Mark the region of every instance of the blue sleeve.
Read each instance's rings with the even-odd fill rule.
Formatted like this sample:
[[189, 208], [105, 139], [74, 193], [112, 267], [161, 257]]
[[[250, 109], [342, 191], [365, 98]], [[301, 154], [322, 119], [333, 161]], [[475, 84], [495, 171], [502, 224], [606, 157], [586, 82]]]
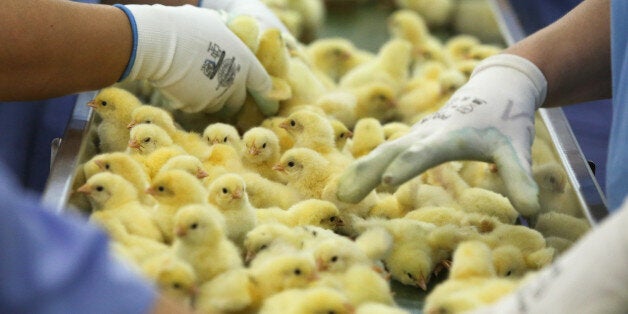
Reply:
[[108, 252], [108, 240], [104, 233], [87, 224], [85, 220], [74, 216], [59, 216], [43, 208], [32, 196], [15, 189], [16, 182], [12, 180], [4, 167], [0, 166], [0, 244], [0, 313], [148, 313], [156, 299], [156, 293], [149, 283], [112, 258]]

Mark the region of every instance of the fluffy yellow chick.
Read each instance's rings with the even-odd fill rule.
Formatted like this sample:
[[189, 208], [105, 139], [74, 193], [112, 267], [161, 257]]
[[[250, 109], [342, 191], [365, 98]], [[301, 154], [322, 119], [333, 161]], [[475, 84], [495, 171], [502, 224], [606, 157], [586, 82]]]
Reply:
[[288, 181], [287, 185], [295, 189], [306, 198], [312, 198], [321, 199], [324, 187], [333, 176], [332, 173], [333, 169], [331, 163], [320, 154], [309, 148], [292, 148], [284, 153], [281, 157], [279, 163], [274, 166], [274, 170], [284, 172]]
[[212, 182], [208, 188], [209, 194], [209, 202], [217, 207], [221, 212], [225, 218], [226, 224], [226, 233], [228, 238], [240, 247], [243, 247], [244, 240], [247, 233], [257, 225], [256, 210], [249, 201], [246, 191], [246, 185], [244, 179], [240, 176], [236, 174], [223, 174]]
[[354, 129], [354, 134], [350, 150], [354, 158], [358, 158], [367, 154], [385, 141], [384, 131], [380, 122], [380, 121], [374, 118], [362, 118], [357, 123]]
[[418, 12], [425, 20], [429, 27], [442, 27], [449, 24], [456, 4], [453, 0], [438, 0], [434, 1], [420, 0], [395, 0], [395, 2], [399, 7], [409, 9]]
[[492, 260], [497, 276], [501, 277], [518, 278], [523, 277], [528, 269], [524, 257], [519, 248], [511, 245], [504, 245], [493, 249], [492, 254]]
[[103, 225], [110, 224], [121, 224], [131, 234], [142, 236], [158, 241], [162, 241], [162, 235], [159, 229], [151, 217], [146, 207], [140, 203], [135, 187], [123, 177], [112, 173], [104, 172], [93, 176], [82, 186], [76, 191], [87, 194], [87, 195], [93, 207], [93, 211], [90, 217], [91, 220]]
[[109, 172], [120, 175], [132, 184], [138, 192], [140, 200], [145, 204], [154, 204], [154, 199], [149, 195], [144, 192], [150, 182], [150, 178], [142, 164], [140, 163], [129, 155], [121, 152], [115, 152], [113, 153], [109, 153], [99, 154], [93, 157], [87, 162], [84, 164], [83, 169], [86, 179], [88, 179], [96, 173], [105, 172]]
[[87, 104], [103, 119], [98, 126], [97, 133], [100, 141], [99, 148], [101, 152], [105, 152], [124, 151], [129, 140], [129, 133], [126, 126], [131, 119], [131, 114], [134, 109], [142, 105], [141, 101], [133, 94], [123, 89], [115, 87], [109, 87], [101, 90], [92, 101]]
[[362, 86], [349, 90], [356, 96], [355, 115], [356, 119], [366, 118], [370, 117], [375, 118], [383, 122], [386, 122], [394, 118], [397, 114], [397, 93], [393, 87], [381, 82], [371, 82], [363, 84]]
[[480, 41], [475, 37], [471, 35], [466, 35], [457, 35], [448, 39], [445, 44], [445, 48], [446, 54], [451, 63], [467, 59], [470, 59], [470, 53], [473, 47], [479, 45]]
[[488, 278], [497, 276], [492, 260], [492, 252], [488, 245], [480, 241], [466, 241], [461, 243], [460, 243], [454, 252], [452, 265], [449, 274], [449, 278], [458, 280], [467, 279], [474, 277]]
[[197, 278], [192, 267], [186, 262], [177, 257], [171, 250], [165, 253], [157, 255], [147, 260], [141, 265], [142, 272], [149, 278], [154, 281], [161, 292], [181, 302], [191, 308], [193, 299], [197, 292]]
[[416, 47], [424, 42], [430, 35], [430, 33], [424, 19], [415, 11], [407, 9], [401, 9], [392, 13], [388, 18], [387, 23], [388, 31], [392, 37], [406, 40]]
[[504, 223], [513, 224], [516, 220], [519, 214], [514, 208], [508, 199], [502, 195], [491, 191], [479, 188], [468, 188], [462, 192], [459, 198], [459, 202], [464, 211], [480, 213], [497, 218]]
[[404, 123], [400, 122], [391, 122], [384, 124], [382, 127], [384, 131], [384, 135], [386, 140], [392, 140], [402, 136], [408, 133], [410, 129], [410, 126]]
[[257, 52], [259, 44], [260, 38], [260, 26], [258, 20], [251, 16], [245, 15], [239, 15], [229, 20], [227, 24], [229, 28], [253, 53]]
[[388, 305], [393, 305], [395, 304], [389, 283], [381, 274], [369, 266], [360, 264], [353, 264], [345, 272], [325, 273], [321, 273], [321, 280], [315, 284], [318, 286], [326, 286], [338, 289], [346, 294], [351, 303], [357, 306], [364, 303], [371, 302], [375, 302]]
[[218, 168], [222, 167], [228, 172], [242, 173], [246, 172], [245, 166], [243, 165], [242, 160], [238, 151], [232, 146], [228, 144], [219, 143], [211, 146], [210, 153], [207, 159], [203, 160], [203, 164], [207, 169]]
[[265, 298], [287, 289], [306, 287], [318, 277], [314, 260], [310, 255], [304, 253], [302, 254], [288, 254], [269, 257], [260, 263], [254, 264], [250, 267], [251, 274], [255, 281], [260, 294]]
[[411, 82], [415, 87], [406, 86], [407, 90], [405, 91], [399, 96], [396, 109], [399, 117], [404, 123], [411, 124], [436, 111], [440, 108], [440, 101], [442, 93], [442, 87], [439, 81], [421, 78], [411, 80]]
[[346, 73], [355, 67], [375, 57], [367, 52], [357, 49], [352, 42], [344, 38], [334, 37], [336, 38], [321, 38], [314, 41], [307, 46], [307, 53], [312, 63], [312, 66], [320, 71], [337, 83]]
[[351, 132], [345, 124], [338, 120], [334, 119], [330, 119], [330, 122], [334, 131], [336, 147], [339, 151], [342, 151], [348, 139], [353, 138], [353, 132]]
[[484, 242], [492, 248], [504, 245], [512, 245], [520, 249], [523, 256], [529, 269], [538, 269], [552, 262], [554, 254], [554, 249], [546, 247], [545, 239], [541, 233], [533, 229], [524, 226], [504, 224], [498, 224], [491, 232], [483, 234], [480, 240]]
[[300, 105], [310, 105], [315, 103], [319, 97], [328, 91], [328, 87], [305, 62], [297, 58], [291, 58], [290, 63], [290, 70], [288, 74], [288, 84], [290, 85], [292, 92], [292, 97], [282, 102], [280, 107], [279, 114], [284, 116], [294, 107]]
[[375, 59], [357, 66], [343, 76], [338, 84], [342, 88], [356, 88], [361, 87], [368, 83], [375, 82], [380, 82], [389, 85], [396, 91], [400, 90], [402, 86], [408, 78], [412, 46], [408, 41], [401, 39], [392, 39], [381, 46]]
[[170, 243], [174, 237], [174, 217], [180, 207], [191, 204], [207, 204], [208, 192], [198, 179], [194, 175], [182, 170], [171, 170], [160, 174], [155, 177], [146, 191], [156, 199], [157, 204], [153, 209], [153, 216], [157, 223], [163, 235], [166, 242]]
[[392, 194], [388, 193], [379, 193], [377, 203], [369, 210], [368, 217], [384, 218], [386, 219], [399, 218], [403, 217], [406, 213], [400, 204], [396, 196]]
[[203, 283], [228, 270], [244, 267], [238, 248], [225, 236], [225, 220], [221, 213], [214, 206], [194, 204], [181, 207], [174, 217], [174, 231], [176, 239], [172, 247], [176, 255], [189, 263], [194, 269], [199, 282]]
[[291, 246], [296, 249], [301, 249], [303, 244], [302, 235], [299, 229], [293, 228], [281, 223], [277, 222], [273, 223], [258, 224], [254, 229], [247, 233], [244, 243], [245, 256], [245, 262], [250, 262], [260, 252], [268, 249], [276, 245], [282, 246], [286, 245]]
[[576, 217], [583, 217], [583, 212], [577, 195], [568, 180], [567, 175], [560, 163], [556, 162], [550, 162], [542, 165], [533, 165], [532, 170], [533, 177], [539, 186], [539, 203], [543, 212], [557, 212], [562, 213]]
[[182, 148], [174, 144], [166, 132], [159, 126], [151, 124], [143, 124], [135, 127], [130, 131], [130, 140], [128, 144], [127, 152], [131, 154], [134, 158], [143, 164], [150, 177], [153, 178], [161, 168], [170, 158], [178, 155], [187, 154]]
[[294, 138], [290, 135], [286, 129], [279, 126], [286, 118], [277, 116], [275, 117], [270, 117], [266, 119], [262, 122], [261, 126], [271, 130], [277, 135], [281, 149], [281, 153], [293, 147], [294, 143]]
[[449, 207], [441, 206], [427, 206], [408, 212], [404, 217], [408, 219], [412, 219], [425, 222], [427, 223], [431, 223], [437, 226], [443, 226], [450, 224], [458, 226], [462, 226], [463, 221], [466, 215], [464, 211]]
[[280, 207], [278, 208], [286, 209], [303, 199], [303, 197], [298, 190], [293, 187], [282, 184], [265, 178], [256, 173], [250, 172], [240, 174], [246, 181], [246, 190], [252, 205], [257, 208]]
[[216, 144], [220, 143], [229, 145], [233, 147], [241, 157], [243, 150], [242, 140], [237, 130], [234, 126], [224, 123], [213, 123], [206, 127], [203, 133], [203, 138], [210, 146]]
[[319, 272], [324, 272], [341, 273], [347, 271], [351, 266], [359, 264], [371, 267], [375, 267], [375, 263], [366, 254], [354, 241], [346, 237], [340, 236], [328, 239], [327, 239], [315, 245], [312, 249], [312, 253], [316, 261]]
[[260, 36], [258, 48], [256, 51], [257, 58], [267, 71], [272, 79], [272, 88], [266, 96], [274, 100], [285, 100], [291, 97], [293, 92], [287, 81], [290, 64], [290, 54], [280, 30], [276, 28], [271, 28], [263, 31]]
[[287, 313], [302, 314], [320, 314], [325, 313], [348, 314], [353, 313], [353, 307], [348, 299], [342, 292], [335, 289], [324, 287], [316, 287], [304, 289], [289, 289], [274, 295], [264, 301], [264, 303], [259, 312], [261, 314]]
[[463, 191], [467, 190], [469, 186], [460, 175], [458, 171], [462, 164], [455, 162], [448, 162], [432, 168], [425, 173], [425, 179], [426, 183], [443, 187], [446, 191], [452, 195], [455, 199], [459, 199]]
[[200, 135], [194, 132], [187, 132], [177, 127], [171, 114], [167, 111], [161, 108], [146, 105], [135, 109], [132, 114], [132, 119], [128, 126], [130, 129], [139, 124], [153, 124], [159, 126], [168, 133], [174, 143], [184, 149], [186, 152], [195, 156], [202, 160], [207, 157], [209, 149], [206, 144], [202, 141]]
[[335, 90], [324, 94], [319, 97], [316, 102], [315, 105], [323, 110], [328, 117], [335, 119], [343, 123], [347, 127], [351, 129], [353, 128], [357, 120], [356, 113], [357, 97], [351, 91]]
[[561, 254], [570, 248], [573, 244], [573, 242], [569, 240], [554, 236], [549, 236], [551, 237], [546, 237], [546, 242], [548, 247], [555, 249], [556, 254], [559, 255]]
[[158, 174], [172, 170], [182, 170], [188, 172], [196, 177], [201, 180], [209, 175], [201, 161], [196, 157], [192, 155], [180, 155], [170, 158], [160, 169]]
[[332, 202], [316, 199], [308, 199], [295, 204], [286, 210], [278, 208], [263, 208], [257, 210], [257, 216], [260, 223], [279, 222], [291, 226], [303, 226], [308, 225], [317, 226], [332, 230], [336, 229], [344, 224], [341, 218], [339, 209]]
[[534, 226], [534, 228], [547, 238], [552, 236], [566, 239], [572, 242], [576, 242], [591, 229], [589, 223], [583, 218], [578, 218], [565, 214], [553, 212], [540, 214]]
[[244, 145], [243, 160], [245, 166], [253, 171], [270, 180], [281, 182], [285, 181], [272, 167], [278, 162], [281, 155], [281, 149], [277, 135], [269, 129], [262, 127], [254, 127], [246, 132], [243, 136], [242, 141]]
[[481, 188], [492, 191], [499, 194], [506, 195], [505, 185], [495, 164], [476, 161], [464, 161], [462, 167], [459, 172], [465, 181], [471, 186]]

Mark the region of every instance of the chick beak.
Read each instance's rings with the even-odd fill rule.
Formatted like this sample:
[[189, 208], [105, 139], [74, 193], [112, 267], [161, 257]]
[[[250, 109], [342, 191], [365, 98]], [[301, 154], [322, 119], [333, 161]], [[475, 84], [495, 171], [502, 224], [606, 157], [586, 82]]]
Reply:
[[140, 149], [141, 147], [140, 143], [136, 140], [135, 139], [131, 139], [128, 143], [128, 147], [135, 149]]
[[146, 189], [145, 192], [146, 194], [153, 195], [153, 196], [157, 194], [155, 189], [152, 187], [150, 187]]
[[132, 121], [127, 125], [127, 129], [132, 129], [136, 124], [137, 126], [137, 122], [133, 120], [134, 121]]
[[288, 128], [289, 130], [290, 125], [288, 120], [287, 119], [285, 120], [278, 125], [279, 127], [287, 130]]
[[328, 268], [327, 266], [324, 262], [322, 258], [318, 257], [316, 260], [316, 264], [318, 272], [319, 271], [324, 271], [328, 270]]
[[498, 172], [498, 168], [496, 164], [492, 163], [490, 164], [489, 164], [488, 168], [491, 173], [496, 173]]
[[185, 228], [177, 227], [175, 229], [175, 233], [177, 237], [182, 237], [186, 235], [187, 231]]
[[92, 191], [92, 186], [86, 183], [77, 189], [76, 191], [81, 193], [90, 194]]
[[284, 172], [285, 172], [285, 168], [284, 166], [280, 164], [277, 164], [273, 166], [272, 169], [277, 171]]
[[348, 313], [352, 314], [356, 312], [356, 311], [355, 307], [351, 304], [349, 303], [345, 303], [344, 306], [347, 312]]
[[246, 263], [244, 264], [248, 264], [255, 258], [256, 254], [255, 252], [251, 251], [247, 251], [244, 262]]
[[260, 149], [259, 151], [256, 146], [251, 146], [250, 148], [249, 146], [248, 152], [250, 155], [254, 155], [255, 156], [259, 154], [260, 153]]
[[189, 292], [190, 296], [195, 297], [198, 295], [198, 287], [196, 285], [192, 285], [190, 288]]
[[222, 141], [218, 139], [212, 139], [211, 142], [212, 145], [221, 143]]
[[397, 105], [396, 101], [392, 100], [388, 101], [386, 104], [390, 109], [391, 107], [391, 109], [396, 107]]
[[97, 108], [97, 104], [96, 104], [95, 100], [91, 100], [91, 101], [87, 103], [87, 106], [94, 108]]
[[416, 283], [422, 290], [427, 291], [427, 282], [423, 275], [421, 275], [416, 281]]
[[336, 220], [335, 225], [338, 227], [343, 227], [345, 225], [344, 221], [340, 218], [338, 217]]
[[105, 165], [105, 163], [101, 160], [94, 160], [94, 163], [102, 170], [106, 170]]
[[232, 198], [235, 199], [241, 199], [243, 196], [243, 191], [240, 189], [235, 189], [232, 194]]
[[196, 172], [196, 176], [198, 179], [202, 179], [208, 176], [209, 174], [207, 172], [200, 168], [198, 168]]
[[346, 138], [348, 139], [353, 137], [353, 132], [349, 131], [347, 131], [346, 134]]

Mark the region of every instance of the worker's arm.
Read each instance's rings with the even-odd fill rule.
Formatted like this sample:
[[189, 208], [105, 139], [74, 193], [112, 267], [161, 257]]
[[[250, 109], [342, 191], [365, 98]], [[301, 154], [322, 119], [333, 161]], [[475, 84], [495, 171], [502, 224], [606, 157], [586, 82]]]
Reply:
[[610, 0], [593, 0], [584, 1], [558, 21], [508, 48], [503, 52], [519, 55], [531, 61], [539, 67], [548, 81], [548, 92], [545, 106], [558, 106], [611, 97], [610, 18]]
[[0, 4], [0, 78], [0, 101], [27, 100], [43, 99], [83, 91], [96, 89], [113, 84], [119, 79], [127, 66], [133, 45], [132, 34], [127, 17], [120, 9], [111, 6], [86, 4], [60, 0], [34, 0], [30, 1], [12, 0], [2, 0]]

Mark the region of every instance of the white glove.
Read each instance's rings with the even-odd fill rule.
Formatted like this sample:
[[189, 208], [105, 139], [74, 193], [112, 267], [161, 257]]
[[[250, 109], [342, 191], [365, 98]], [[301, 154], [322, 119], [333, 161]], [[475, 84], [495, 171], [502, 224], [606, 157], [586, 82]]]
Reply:
[[526, 282], [513, 293], [503, 298], [493, 305], [471, 312], [477, 314], [544, 313], [628, 313], [628, 267], [628, 216], [628, 203], [626, 198], [621, 209], [592, 230], [550, 266], [547, 267]]
[[[247, 87], [251, 92], [266, 93], [271, 87], [270, 77], [254, 55], [239, 38], [228, 29], [223, 18], [218, 12], [187, 5], [179, 7], [169, 7], [158, 5], [115, 5], [126, 13], [130, 21], [134, 36], [133, 53], [125, 74], [127, 80], [149, 80], [165, 98], [169, 107], [187, 112], [195, 112], [204, 111], [210, 113], [220, 111], [226, 115], [235, 114], [241, 107], [246, 97]], [[266, 108], [261, 108], [264, 113], [271, 114]]]
[[284, 33], [289, 34], [288, 30], [285, 26], [269, 8], [259, 0], [199, 0], [199, 7], [215, 10], [222, 10], [226, 12], [231, 16], [246, 15], [254, 17], [260, 22], [262, 31], [269, 28], [279, 28]]
[[393, 141], [382, 144], [369, 154], [359, 159], [347, 169], [341, 178], [338, 195], [339, 200], [356, 203], [381, 183], [396, 186], [443, 162], [458, 160], [476, 160], [496, 163], [500, 175], [504, 182], [513, 206], [524, 216], [532, 216], [538, 212], [538, 188], [531, 175], [530, 149], [534, 135], [534, 111], [544, 102], [547, 83], [541, 71], [529, 61], [519, 56], [504, 54], [487, 58], [477, 66], [469, 81], [457, 91], [443, 108], [414, 125], [408, 134]]

